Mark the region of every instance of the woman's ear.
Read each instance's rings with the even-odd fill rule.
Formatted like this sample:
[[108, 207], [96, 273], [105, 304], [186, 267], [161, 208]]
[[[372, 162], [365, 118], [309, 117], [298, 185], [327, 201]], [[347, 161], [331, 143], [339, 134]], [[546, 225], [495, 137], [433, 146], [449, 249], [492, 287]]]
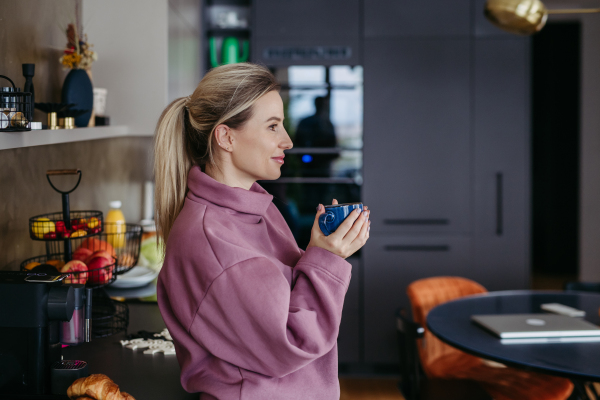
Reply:
[[219, 147], [224, 150], [228, 151], [232, 150], [233, 139], [232, 137], [230, 128], [223, 124], [219, 124], [215, 129], [215, 138]]

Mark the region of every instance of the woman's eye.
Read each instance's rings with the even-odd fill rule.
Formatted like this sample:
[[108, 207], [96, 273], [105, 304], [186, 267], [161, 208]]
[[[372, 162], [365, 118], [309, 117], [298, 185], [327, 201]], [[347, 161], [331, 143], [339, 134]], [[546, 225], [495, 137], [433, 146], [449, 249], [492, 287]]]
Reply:
[[277, 126], [277, 124], [276, 124], [269, 126], [269, 129], [274, 130], [275, 130], [275, 129]]

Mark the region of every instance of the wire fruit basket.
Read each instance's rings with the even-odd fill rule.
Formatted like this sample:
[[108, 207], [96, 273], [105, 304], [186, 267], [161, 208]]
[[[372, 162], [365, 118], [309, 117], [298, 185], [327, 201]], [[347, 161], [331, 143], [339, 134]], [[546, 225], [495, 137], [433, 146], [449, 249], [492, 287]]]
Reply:
[[[70, 239], [73, 250], [72, 257], [75, 259], [81, 259], [82, 257], [89, 256], [94, 252], [101, 250], [108, 252], [111, 256], [116, 258], [116, 264], [114, 272], [117, 276], [126, 272], [137, 265], [141, 246], [142, 226], [134, 224], [120, 224], [107, 222], [102, 225], [104, 227], [103, 232], [90, 237], [84, 236]], [[50, 242], [49, 240], [46, 244], [47, 254], [60, 253], [60, 243], [56, 241]]]
[[0, 77], [9, 81], [12, 87], [7, 87], [0, 91], [0, 131], [9, 132], [30, 131], [32, 127], [30, 123], [33, 115], [33, 111], [31, 101], [32, 94], [28, 92], [22, 92], [16, 88], [12, 80], [4, 75], [0, 75]]
[[126, 332], [129, 320], [129, 309], [127, 304], [113, 300], [102, 290], [93, 292], [92, 329], [92, 336], [95, 338], [110, 336], [123, 331]]
[[38, 215], [29, 219], [29, 232], [31, 240], [44, 241], [60, 241], [65, 239], [96, 235], [102, 232], [103, 222], [103, 215], [101, 211], [70, 211], [70, 223], [66, 224], [63, 218], [63, 212], [56, 212]]
[[99, 288], [107, 285], [115, 281], [118, 276], [115, 272], [116, 264], [116, 258], [100, 254], [88, 260], [87, 264], [83, 261], [78, 260], [70, 262], [68, 266], [64, 258], [64, 254], [59, 253], [43, 256], [39, 256], [30, 258], [22, 262], [20, 268], [23, 271], [43, 272], [53, 275], [58, 275], [71, 274], [63, 282], [67, 284], [84, 284], [90, 288]]

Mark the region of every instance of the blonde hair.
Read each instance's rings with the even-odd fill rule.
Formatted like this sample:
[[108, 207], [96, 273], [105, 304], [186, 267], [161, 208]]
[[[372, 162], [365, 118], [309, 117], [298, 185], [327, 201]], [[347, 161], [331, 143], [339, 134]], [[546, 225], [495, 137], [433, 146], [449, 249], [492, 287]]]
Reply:
[[155, 218], [158, 236], [165, 247], [171, 229], [176, 218], [182, 209], [187, 190], [187, 182], [188, 174], [192, 166], [197, 165], [203, 168], [207, 164], [214, 165], [214, 130], [219, 124], [224, 124], [233, 129], [239, 129], [252, 117], [252, 106], [261, 97], [272, 90], [279, 90], [280, 86], [271, 72], [265, 67], [250, 63], [237, 63], [218, 67], [209, 71], [201, 81], [191, 96], [174, 100], [163, 112], [156, 126], [154, 149], [155, 201]]

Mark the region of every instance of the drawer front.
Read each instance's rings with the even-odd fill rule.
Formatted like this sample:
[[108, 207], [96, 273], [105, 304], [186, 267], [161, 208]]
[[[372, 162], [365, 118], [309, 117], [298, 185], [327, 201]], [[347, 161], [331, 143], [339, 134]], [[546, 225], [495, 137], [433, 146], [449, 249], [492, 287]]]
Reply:
[[400, 307], [410, 310], [410, 304], [406, 295], [406, 288], [413, 281], [424, 278], [438, 276], [468, 276], [470, 259], [470, 238], [442, 236], [435, 237], [400, 236], [371, 237], [364, 249], [363, 256], [364, 273], [365, 359], [366, 363], [398, 363], [398, 353], [394, 312]]

